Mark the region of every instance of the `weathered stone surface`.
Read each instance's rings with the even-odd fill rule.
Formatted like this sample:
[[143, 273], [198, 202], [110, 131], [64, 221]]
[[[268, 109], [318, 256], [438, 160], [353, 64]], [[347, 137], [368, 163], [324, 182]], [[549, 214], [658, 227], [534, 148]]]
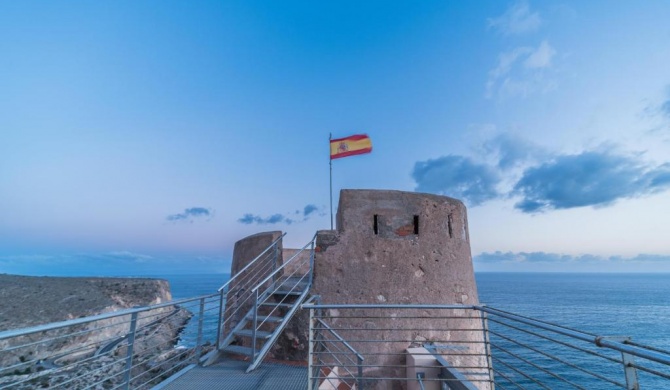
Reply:
[[[337, 217], [337, 230], [318, 231], [312, 294], [319, 295], [323, 304], [478, 304], [478, 298], [472, 263], [465, 206], [459, 200], [436, 195], [394, 191], [360, 190], [342, 190]], [[347, 329], [345, 339], [411, 340], [405, 343], [351, 343], [357, 349], [364, 352], [374, 345], [379, 356], [365, 363], [401, 367], [405, 364], [403, 352], [407, 347], [420, 345], [424, 342], [438, 341], [442, 343], [482, 342], [481, 320], [447, 319], [439, 323], [423, 324], [420, 332], [401, 329], [413, 326], [388, 321], [388, 316], [434, 316], [434, 312], [405, 311], [392, 312], [370, 309], [365, 315], [379, 318], [333, 318], [332, 322], [338, 328], [364, 329], [358, 332]], [[454, 356], [452, 364], [486, 368], [485, 358], [465, 362]], [[402, 388], [402, 384], [395, 381], [380, 381], [375, 388]], [[397, 368], [389, 369], [382, 376], [405, 376]], [[466, 344], [473, 354], [484, 353], [483, 349]], [[473, 329], [469, 331], [450, 332], [450, 329]], [[400, 327], [391, 331], [383, 330], [390, 327]], [[343, 313], [330, 313], [335, 317]]]
[[[237, 274], [250, 262], [282, 235], [282, 231], [272, 231], [268, 232], [263, 232], [248, 236], [236, 242], [234, 247], [232, 264], [231, 265], [231, 278]], [[279, 243], [280, 259], [282, 246], [280, 241]]]
[[478, 299], [471, 257], [465, 206], [458, 200], [442, 196], [395, 191], [342, 190], [337, 218], [337, 231], [319, 231], [317, 238], [317, 249], [312, 293], [321, 295], [323, 303], [410, 303], [477, 304]]

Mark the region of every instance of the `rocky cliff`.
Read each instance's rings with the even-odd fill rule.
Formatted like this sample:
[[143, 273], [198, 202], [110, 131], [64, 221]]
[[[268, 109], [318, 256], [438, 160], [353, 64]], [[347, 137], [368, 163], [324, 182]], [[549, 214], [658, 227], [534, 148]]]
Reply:
[[0, 274], [0, 331], [33, 326], [53, 322], [62, 321], [134, 307], [152, 305], [172, 300], [168, 281], [163, 280], [136, 278], [89, 278], [67, 277], [35, 277]]
[[[0, 340], [0, 384], [24, 382], [14, 388], [29, 388], [49, 386], [60, 383], [68, 383], [75, 387], [87, 387], [99, 381], [103, 388], [116, 385], [122, 380], [127, 344], [124, 339], [130, 327], [130, 316], [126, 315], [56, 330]], [[148, 306], [171, 301], [169, 283], [163, 280], [132, 278], [65, 278], [0, 275], [0, 331], [21, 328], [91, 316], [141, 306]], [[190, 313], [182, 308], [171, 305], [143, 313], [137, 319], [137, 336], [134, 342], [133, 376], [141, 380], [145, 377], [144, 373], [161, 371], [162, 361], [173, 358], [179, 333], [190, 317]], [[69, 364], [82, 361], [86, 364], [78, 364], [76, 370], [69, 369]], [[89, 372], [97, 373], [90, 377]]]

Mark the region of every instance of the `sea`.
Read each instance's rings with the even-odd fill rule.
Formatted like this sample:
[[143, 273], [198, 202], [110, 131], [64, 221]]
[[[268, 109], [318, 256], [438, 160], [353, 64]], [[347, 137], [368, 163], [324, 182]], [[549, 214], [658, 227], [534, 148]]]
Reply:
[[[476, 273], [476, 279], [480, 302], [491, 307], [557, 324], [589, 333], [606, 336], [630, 336], [633, 341], [670, 351], [670, 274], [662, 273], [657, 274], [629, 273]], [[174, 300], [213, 293], [229, 279], [228, 274], [209, 274], [205, 275], [155, 275], [169, 281]], [[187, 345], [195, 339], [196, 327], [191, 323], [182, 337]], [[670, 388], [670, 379], [663, 385], [654, 384], [643, 388]], [[668, 375], [670, 370], [665, 367], [661, 367]], [[602, 388], [588, 385], [584, 388]]]

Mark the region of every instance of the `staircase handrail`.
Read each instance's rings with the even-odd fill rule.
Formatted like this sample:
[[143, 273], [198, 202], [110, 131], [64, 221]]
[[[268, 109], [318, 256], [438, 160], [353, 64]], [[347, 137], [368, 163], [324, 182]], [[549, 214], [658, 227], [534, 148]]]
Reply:
[[[299, 250], [285, 262], [273, 272], [255, 286], [251, 291], [254, 293], [267, 282], [273, 278], [277, 274], [282, 270], [289, 264], [299, 255], [315, 242], [317, 235], [315, 234], [312, 239]], [[312, 272], [311, 268], [309, 272]]]
[[281, 240], [288, 233], [284, 232], [281, 236], [276, 239], [263, 251], [259, 255], [246, 265], [243, 269], [239, 271], [233, 276], [222, 286], [216, 291], [221, 292], [230, 284], [235, 281], [237, 277], [243, 274], [245, 270], [249, 268], [257, 262], [259, 258], [265, 254]]

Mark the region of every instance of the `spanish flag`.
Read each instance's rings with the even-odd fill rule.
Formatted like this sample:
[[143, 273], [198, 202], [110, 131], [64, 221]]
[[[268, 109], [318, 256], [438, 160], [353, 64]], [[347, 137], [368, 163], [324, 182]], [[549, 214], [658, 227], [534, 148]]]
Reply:
[[365, 134], [360, 134], [358, 135], [353, 135], [348, 137], [330, 140], [330, 156], [331, 160], [334, 159], [356, 155], [370, 153], [372, 150], [372, 145], [369, 136]]

